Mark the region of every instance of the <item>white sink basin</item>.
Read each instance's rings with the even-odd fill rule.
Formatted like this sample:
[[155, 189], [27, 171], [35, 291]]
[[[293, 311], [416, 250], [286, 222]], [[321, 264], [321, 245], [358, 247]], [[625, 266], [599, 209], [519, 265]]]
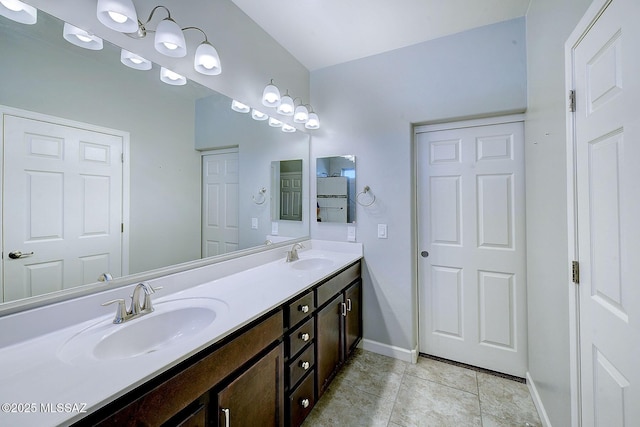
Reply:
[[69, 338], [58, 350], [58, 357], [65, 362], [72, 364], [104, 360], [114, 360], [138, 357], [169, 348], [201, 333], [214, 322], [216, 318], [228, 310], [228, 306], [222, 301], [211, 298], [185, 298], [156, 303], [154, 312], [139, 317], [121, 324], [113, 324], [111, 318], [88, 327]]
[[290, 264], [293, 269], [300, 270], [317, 270], [326, 268], [330, 267], [335, 263], [331, 260], [326, 258], [306, 258], [295, 261]]

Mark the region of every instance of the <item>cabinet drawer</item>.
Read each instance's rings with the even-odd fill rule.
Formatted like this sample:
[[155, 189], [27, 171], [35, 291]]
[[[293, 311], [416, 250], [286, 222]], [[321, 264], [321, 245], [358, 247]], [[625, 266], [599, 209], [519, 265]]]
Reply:
[[312, 342], [314, 337], [314, 319], [310, 317], [310, 319], [297, 328], [293, 331], [287, 336], [288, 346], [288, 353], [289, 357], [293, 357], [304, 347], [308, 344]]
[[346, 270], [330, 279], [316, 289], [316, 296], [317, 306], [320, 307], [341, 291], [353, 281], [360, 277], [360, 262], [357, 263], [346, 269]]
[[314, 299], [314, 292], [310, 292], [291, 303], [286, 307], [286, 311], [288, 322], [288, 327], [293, 327], [302, 320], [312, 314], [315, 308]]
[[311, 411], [315, 403], [314, 395], [315, 383], [315, 376], [312, 372], [296, 389], [291, 392], [289, 400], [289, 410], [291, 425], [294, 426], [300, 426]]
[[288, 384], [290, 388], [294, 386], [302, 377], [314, 367], [315, 363], [315, 346], [312, 344], [305, 350], [294, 360], [290, 361], [288, 370], [289, 374], [289, 380]]

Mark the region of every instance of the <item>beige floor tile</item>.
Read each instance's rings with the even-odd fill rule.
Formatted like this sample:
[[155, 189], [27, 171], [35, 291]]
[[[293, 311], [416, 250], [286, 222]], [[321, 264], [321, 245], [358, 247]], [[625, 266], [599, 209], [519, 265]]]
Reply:
[[483, 427], [537, 427], [541, 427], [541, 423], [530, 423], [532, 422], [519, 423], [511, 420], [500, 418], [491, 414], [483, 413], [482, 418]]
[[419, 357], [417, 364], [408, 365], [405, 374], [432, 381], [461, 390], [478, 395], [478, 389], [475, 371], [423, 357]]
[[481, 426], [481, 420], [478, 396], [473, 394], [439, 384], [434, 382], [409, 375], [405, 375], [391, 416], [391, 422], [405, 427], [424, 426], [442, 427]]
[[483, 414], [491, 415], [494, 417], [487, 417], [488, 422], [492, 422], [497, 419], [506, 422], [504, 425], [519, 425], [523, 426], [527, 423], [536, 426], [541, 424], [527, 386], [525, 384], [491, 375], [482, 373], [477, 373], [481, 409]]
[[336, 427], [340, 426], [351, 427], [387, 427], [393, 406], [393, 400], [382, 398], [359, 390], [346, 384], [336, 387], [331, 388], [326, 392], [303, 424], [303, 427]]

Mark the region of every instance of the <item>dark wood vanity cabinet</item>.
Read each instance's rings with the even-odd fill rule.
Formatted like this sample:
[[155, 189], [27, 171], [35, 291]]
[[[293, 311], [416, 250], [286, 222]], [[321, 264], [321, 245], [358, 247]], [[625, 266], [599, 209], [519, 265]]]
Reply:
[[126, 425], [145, 426], [219, 427], [238, 426], [300, 426], [339, 369], [362, 338], [360, 260], [315, 286], [296, 296], [286, 304], [246, 326], [241, 330], [197, 354], [79, 421], [76, 425], [122, 426]]

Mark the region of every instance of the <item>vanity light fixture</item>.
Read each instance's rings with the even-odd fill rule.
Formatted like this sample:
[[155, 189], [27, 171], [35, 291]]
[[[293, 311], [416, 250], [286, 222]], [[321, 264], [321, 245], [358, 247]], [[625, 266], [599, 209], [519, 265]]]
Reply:
[[247, 113], [252, 109], [247, 105], [242, 103], [236, 100], [232, 100], [231, 109], [237, 112], [243, 113]]
[[272, 117], [269, 117], [269, 126], [274, 127], [281, 127], [283, 126], [283, 122], [279, 120]]
[[[194, 61], [194, 69], [198, 72], [205, 75], [219, 75], [221, 72], [221, 64], [217, 50], [208, 41], [205, 33], [203, 32], [205, 39], [198, 47], [196, 50]], [[202, 30], [196, 27], [186, 27], [189, 28], [193, 28], [202, 31]]]
[[280, 92], [278, 88], [273, 84], [273, 80], [264, 88], [262, 99], [262, 104], [268, 107], [276, 107], [280, 104], [281, 100]]
[[124, 49], [121, 49], [121, 63], [131, 68], [138, 70], [150, 70], [152, 67], [152, 63], [148, 60], [138, 55]]
[[127, 33], [135, 33], [138, 29], [138, 17], [134, 6], [132, 0], [98, 0], [97, 5], [97, 18], [102, 24], [116, 31]]
[[259, 121], [263, 121], [268, 119], [269, 118], [267, 114], [260, 112], [262, 111], [257, 110], [254, 108], [251, 113], [253, 119]]
[[100, 38], [68, 23], [64, 22], [63, 35], [64, 39], [73, 44], [80, 47], [92, 50], [101, 50], [103, 47], [103, 40]]
[[280, 103], [277, 107], [276, 110], [278, 113], [287, 116], [292, 116], [294, 113], [294, 105], [293, 98], [289, 95], [287, 90], [284, 96], [282, 96]]
[[307, 122], [309, 118], [309, 114], [308, 110], [306, 106], [301, 104], [295, 108], [294, 117], [294, 122], [297, 123], [305, 123]]
[[164, 67], [161, 67], [161, 81], [168, 84], [177, 86], [186, 85], [186, 78], [183, 76], [168, 69]]
[[178, 24], [171, 18], [169, 10], [161, 6], [168, 12], [168, 17], [162, 20], [158, 25], [156, 29], [154, 41], [154, 47], [158, 52], [170, 57], [183, 57], [187, 54], [185, 37]]
[[19, 23], [31, 25], [37, 23], [37, 9], [29, 5], [18, 0], [0, 0], [0, 15]]
[[308, 118], [308, 120], [305, 124], [305, 128], [312, 130], [319, 129], [320, 125], [319, 119], [318, 115], [314, 112], [310, 112]]
[[283, 124], [282, 129], [282, 131], [288, 133], [292, 133], [296, 131], [296, 128], [288, 124]]

